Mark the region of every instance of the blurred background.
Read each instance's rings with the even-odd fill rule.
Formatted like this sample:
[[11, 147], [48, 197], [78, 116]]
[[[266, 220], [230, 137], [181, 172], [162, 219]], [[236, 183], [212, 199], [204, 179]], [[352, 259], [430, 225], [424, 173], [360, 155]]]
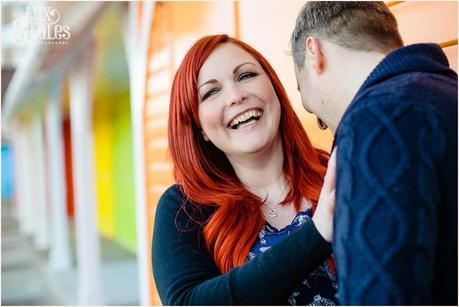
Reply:
[[[316, 118], [303, 110], [294, 75], [292, 60], [289, 54], [289, 38], [297, 15], [305, 1], [243, 0], [236, 2], [231, 1], [181, 2], [170, 1], [134, 2], [51, 2], [41, 1], [19, 2], [1, 1], [1, 112], [2, 127], [1, 176], [1, 305], [161, 305], [152, 277], [150, 253], [155, 208], [160, 195], [173, 181], [170, 162], [167, 156], [167, 123], [170, 89], [174, 74], [188, 48], [203, 35], [225, 33], [240, 38], [257, 49], [270, 61], [284, 85], [312, 141], [317, 146], [329, 151], [332, 141], [331, 132], [317, 129]], [[447, 55], [452, 68], [457, 72], [458, 1], [426, 2], [391, 1], [387, 2], [397, 19], [404, 43], [435, 42], [440, 44]]]

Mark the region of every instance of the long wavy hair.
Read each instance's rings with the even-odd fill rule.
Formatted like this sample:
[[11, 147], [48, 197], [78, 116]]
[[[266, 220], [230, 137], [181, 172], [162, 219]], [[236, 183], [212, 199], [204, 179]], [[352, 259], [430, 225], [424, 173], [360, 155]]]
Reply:
[[214, 35], [204, 37], [195, 43], [185, 56], [175, 76], [172, 87], [168, 127], [168, 140], [175, 178], [185, 196], [194, 203], [206, 206], [216, 206], [216, 210], [204, 224], [204, 237], [206, 245], [220, 271], [224, 273], [246, 262], [247, 256], [265, 222], [261, 209], [263, 200], [248, 190], [240, 181], [225, 154], [211, 143], [204, 140], [202, 135], [198, 112], [198, 74], [203, 64], [215, 48], [221, 44], [229, 42], [234, 44], [246, 51], [256, 59], [270, 78], [280, 103], [281, 111], [279, 129], [284, 154], [283, 173], [287, 182], [291, 188], [282, 204], [293, 202], [298, 212], [303, 198], [310, 200], [315, 211], [325, 173], [328, 156], [326, 152], [313, 147], [301, 123], [295, 113], [280, 80], [267, 60], [253, 48], [240, 40], [224, 35]]

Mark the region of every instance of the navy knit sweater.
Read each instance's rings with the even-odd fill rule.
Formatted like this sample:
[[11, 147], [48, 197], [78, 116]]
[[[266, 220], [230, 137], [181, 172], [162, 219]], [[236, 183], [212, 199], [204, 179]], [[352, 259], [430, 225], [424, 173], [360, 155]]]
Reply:
[[395, 50], [383, 59], [363, 84], [345, 113], [337, 129], [334, 144], [338, 146], [336, 201], [333, 246], [339, 278], [338, 295], [341, 304], [359, 305], [364, 304], [388, 305], [427, 304], [457, 305], [458, 273], [457, 184], [457, 139], [457, 74], [449, 68], [447, 58], [437, 44], [417, 44]]

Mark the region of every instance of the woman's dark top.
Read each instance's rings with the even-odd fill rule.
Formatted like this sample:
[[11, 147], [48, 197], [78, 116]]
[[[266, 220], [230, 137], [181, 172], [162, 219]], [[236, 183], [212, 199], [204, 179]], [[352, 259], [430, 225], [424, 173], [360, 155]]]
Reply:
[[[292, 291], [285, 304], [296, 305], [337, 305], [337, 283], [335, 271], [331, 270], [329, 261], [326, 261], [303, 280], [301, 284]], [[298, 229], [312, 218], [312, 209], [298, 212], [291, 224], [279, 229], [278, 229], [267, 222], [260, 232], [256, 241], [248, 255], [248, 259], [250, 260], [267, 251], [272, 247], [276, 245], [289, 235]]]
[[155, 281], [162, 303], [169, 305], [285, 305], [294, 289], [300, 286], [305, 279], [309, 275], [331, 255], [331, 245], [321, 237], [311, 219], [277, 244], [245, 264], [231, 270], [225, 274], [221, 274], [205, 246], [203, 234], [203, 224], [216, 209], [212, 207], [200, 206], [187, 201], [181, 192], [179, 185], [173, 185], [162, 195], [157, 208], [153, 235], [152, 252], [152, 265]]

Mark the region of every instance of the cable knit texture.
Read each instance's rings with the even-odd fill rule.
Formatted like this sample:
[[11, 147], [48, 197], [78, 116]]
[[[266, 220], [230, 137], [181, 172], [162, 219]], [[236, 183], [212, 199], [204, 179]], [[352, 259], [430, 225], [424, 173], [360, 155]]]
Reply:
[[457, 240], [457, 74], [449, 68], [447, 58], [437, 44], [417, 44], [397, 49], [383, 59], [366, 80], [347, 109], [337, 129], [334, 145], [338, 145], [335, 227], [333, 248], [336, 257], [339, 280], [338, 297], [341, 304], [349, 305], [393, 305], [428, 304], [457, 305], [458, 251]]

